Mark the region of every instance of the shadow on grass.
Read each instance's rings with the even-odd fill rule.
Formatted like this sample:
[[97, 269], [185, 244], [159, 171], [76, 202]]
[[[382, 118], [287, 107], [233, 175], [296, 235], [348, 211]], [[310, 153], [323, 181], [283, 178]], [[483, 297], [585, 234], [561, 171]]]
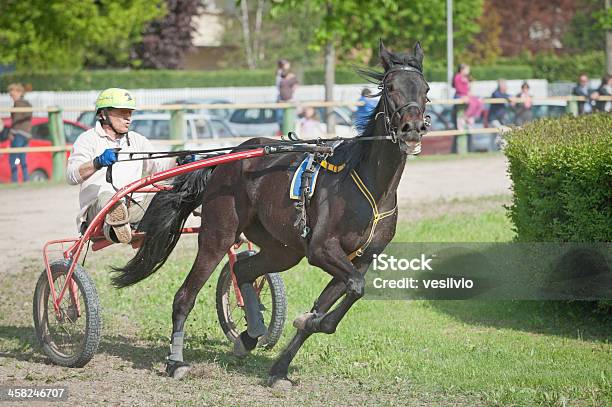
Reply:
[[559, 301], [505, 301], [465, 300], [463, 301], [430, 301], [431, 307], [445, 313], [460, 321], [473, 325], [518, 330], [533, 333], [560, 336], [575, 339], [594, 341], [612, 341], [612, 315], [596, 309], [595, 303], [582, 301], [571, 302]]
[[[270, 354], [262, 354], [267, 351], [259, 349], [245, 359], [239, 359], [232, 355], [230, 342], [196, 336], [194, 337], [186, 337], [185, 362], [194, 363], [204, 362], [219, 365], [228, 371], [256, 377], [265, 380], [269, 369], [273, 361]], [[104, 354], [117, 357], [131, 364], [132, 368], [146, 370], [157, 371], [156, 364], [164, 362], [169, 350], [169, 343], [161, 345], [167, 338], [156, 338], [152, 340], [147, 340], [119, 335], [103, 335], [97, 353]], [[22, 361], [45, 364], [51, 363], [44, 354], [35, 335], [33, 327], [0, 325], [0, 338], [11, 340], [18, 340], [18, 344], [10, 349], [0, 349], [0, 358], [9, 358]]]

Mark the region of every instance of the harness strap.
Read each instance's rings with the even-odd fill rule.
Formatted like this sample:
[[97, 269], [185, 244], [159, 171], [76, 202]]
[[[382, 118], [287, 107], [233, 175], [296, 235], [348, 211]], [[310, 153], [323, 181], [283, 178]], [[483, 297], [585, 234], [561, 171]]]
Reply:
[[369, 235], [365, 243], [359, 248], [347, 256], [350, 262], [356, 257], [361, 257], [373, 239], [377, 225], [381, 220], [394, 214], [397, 209], [397, 202], [393, 209], [383, 212], [379, 212], [377, 204], [374, 198], [363, 181], [361, 179], [355, 170], [352, 170], [350, 174], [353, 180], [372, 208], [373, 216], [372, 224]]
[[326, 160], [324, 160], [320, 162], [321, 167], [325, 168], [327, 170], [335, 173], [339, 173], [340, 172], [345, 168], [346, 164], [344, 163], [340, 165], [335, 165], [330, 163]]

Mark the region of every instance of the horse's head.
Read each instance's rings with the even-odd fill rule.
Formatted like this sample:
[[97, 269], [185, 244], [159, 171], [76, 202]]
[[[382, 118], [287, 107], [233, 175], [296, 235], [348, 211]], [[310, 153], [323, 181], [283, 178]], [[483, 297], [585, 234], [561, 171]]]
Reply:
[[419, 42], [415, 43], [413, 54], [394, 54], [387, 50], [381, 40], [380, 45], [380, 55], [385, 72], [381, 82], [381, 98], [386, 130], [398, 143], [401, 151], [407, 154], [419, 154], [421, 149], [421, 138], [426, 133], [428, 124], [428, 117], [424, 115], [429, 87], [424, 77], [422, 71], [424, 53]]

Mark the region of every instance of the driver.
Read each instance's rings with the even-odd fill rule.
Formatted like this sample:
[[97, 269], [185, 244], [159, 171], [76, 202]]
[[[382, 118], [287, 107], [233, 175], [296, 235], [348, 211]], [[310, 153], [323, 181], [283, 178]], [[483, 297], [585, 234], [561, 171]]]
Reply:
[[[110, 200], [116, 192], [112, 185], [106, 181], [106, 171], [99, 171], [103, 168], [115, 164], [113, 168], [113, 182], [115, 187], [119, 189], [143, 177], [143, 170], [147, 173], [155, 173], [175, 166], [174, 160], [162, 159], [129, 161], [116, 163], [118, 158], [116, 152], [119, 148], [123, 152], [148, 152], [155, 151], [150, 141], [142, 135], [129, 130], [132, 114], [136, 107], [135, 100], [127, 89], [109, 88], [100, 93], [95, 103], [97, 121], [95, 127], [82, 133], [73, 144], [66, 171], [66, 177], [69, 184], [80, 185], [79, 201], [80, 211], [77, 221], [81, 231], [85, 228]], [[132, 199], [137, 202], [121, 200], [111, 207], [106, 215], [103, 230], [106, 239], [116, 242], [129, 243], [132, 237], [130, 224], [138, 223], [142, 218], [146, 209], [152, 198], [152, 193], [133, 194]]]

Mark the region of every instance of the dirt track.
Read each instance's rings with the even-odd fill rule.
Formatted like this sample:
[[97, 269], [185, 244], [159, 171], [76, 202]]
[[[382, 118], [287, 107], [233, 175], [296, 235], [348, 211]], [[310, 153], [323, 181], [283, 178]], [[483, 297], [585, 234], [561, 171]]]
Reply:
[[[41, 256], [43, 244], [48, 240], [76, 236], [76, 215], [78, 211], [78, 188], [66, 185], [26, 186], [18, 188], [0, 189], [0, 229], [4, 233], [0, 242], [0, 252], [4, 254], [0, 272], [19, 272], [25, 263], [39, 261], [42, 265]], [[502, 155], [448, 160], [418, 160], [409, 162], [398, 191], [402, 217], [410, 217], [412, 209], [424, 206], [422, 203], [460, 198], [505, 194], [509, 193], [510, 182], [506, 174], [506, 161]], [[412, 203], [421, 203], [417, 207]]]

